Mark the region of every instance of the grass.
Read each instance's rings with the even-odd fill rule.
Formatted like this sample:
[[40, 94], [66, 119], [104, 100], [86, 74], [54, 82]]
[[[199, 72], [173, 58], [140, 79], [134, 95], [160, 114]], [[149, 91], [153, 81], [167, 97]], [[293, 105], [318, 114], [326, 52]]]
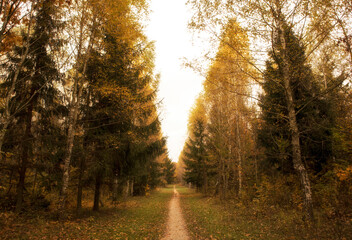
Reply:
[[346, 236], [338, 237], [333, 231], [332, 224], [319, 222], [316, 227], [309, 226], [303, 222], [300, 212], [292, 209], [286, 209], [272, 208], [262, 209], [256, 205], [248, 206], [244, 206], [235, 202], [226, 205], [222, 204], [216, 198], [206, 198], [193, 190], [183, 187], [177, 187], [181, 197], [181, 204], [187, 225], [192, 239], [266, 239], [270, 240], [281, 239], [352, 239]]
[[86, 210], [81, 217], [77, 218], [68, 219], [64, 221], [55, 221], [49, 214], [23, 215], [16, 216], [12, 213], [4, 213], [0, 214], [0, 239], [7, 239], [102, 239], [160, 239], [163, 235], [166, 227], [168, 210], [168, 203], [172, 196], [173, 190], [171, 187], [161, 189], [152, 193], [149, 197], [133, 197], [115, 207], [104, 208], [98, 212], [94, 212]]

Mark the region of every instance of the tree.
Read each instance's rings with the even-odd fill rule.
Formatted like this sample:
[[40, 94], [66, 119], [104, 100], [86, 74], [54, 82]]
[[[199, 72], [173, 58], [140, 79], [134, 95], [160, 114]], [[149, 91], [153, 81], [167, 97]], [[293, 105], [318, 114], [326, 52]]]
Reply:
[[[17, 41], [16, 36], [12, 31], [16, 26], [20, 24], [23, 19], [25, 19], [25, 15], [31, 13], [26, 12], [25, 4], [28, 1], [24, 0], [0, 0], [0, 16], [1, 20], [0, 31], [0, 52], [2, 53], [10, 49], [15, 42]], [[31, 22], [31, 18], [30, 19]]]
[[176, 168], [174, 163], [169, 158], [165, 158], [164, 161], [164, 176], [167, 184], [171, 184], [174, 183], [175, 179], [175, 170]]
[[[63, 172], [62, 188], [60, 196], [60, 208], [63, 210], [66, 206], [67, 192], [70, 179], [70, 169], [72, 152], [74, 145], [74, 139], [81, 101], [87, 68], [88, 61], [96, 38], [97, 16], [94, 10], [94, 1], [84, 0], [79, 0], [74, 2], [79, 14], [77, 25], [78, 23], [79, 32], [77, 36], [77, 46], [75, 54], [76, 57], [72, 77], [73, 84], [72, 87], [72, 97], [69, 103], [69, 114], [67, 120], [67, 129], [68, 127], [65, 154]], [[88, 31], [88, 37], [86, 37], [86, 31]], [[87, 47], [84, 46], [87, 42]]]
[[[106, 0], [102, 1], [90, 0], [81, 0], [76, 2], [79, 15], [77, 24], [79, 31], [77, 42], [76, 57], [74, 67], [72, 97], [70, 104], [70, 113], [68, 119], [68, 133], [65, 160], [64, 158], [63, 181], [61, 196], [61, 209], [65, 207], [68, 186], [70, 181], [70, 170], [72, 151], [74, 144], [74, 136], [76, 131], [80, 105], [82, 102], [82, 96], [87, 79], [88, 63], [91, 59], [96, 58], [93, 60], [99, 62], [100, 66], [97, 70], [101, 76], [92, 76], [91, 80], [95, 78], [94, 82], [88, 83], [93, 86], [91, 95], [96, 97], [98, 92], [105, 94], [107, 97], [117, 93], [113, 100], [126, 95], [129, 104], [131, 94], [125, 86], [118, 86], [116, 90], [111, 89], [117, 84], [112, 81], [109, 85], [109, 74], [116, 74], [113, 69], [113, 64], [125, 57], [130, 61], [129, 56], [122, 55], [112, 61], [110, 65], [106, 64], [105, 60], [110, 59], [108, 54], [103, 54], [100, 50], [104, 50], [108, 53], [114, 55], [123, 45], [128, 48], [124, 49], [130, 54], [133, 43], [144, 37], [141, 33], [139, 24], [134, 17], [134, 14], [138, 14], [144, 5], [144, 1], [116, 1]], [[120, 70], [116, 71], [120, 74], [131, 74], [131, 71], [126, 70], [131, 62], [127, 62], [124, 67], [126, 72]], [[118, 42], [126, 39], [126, 44], [116, 45], [114, 41]], [[107, 81], [105, 85], [99, 82], [99, 78]], [[98, 32], [98, 25], [103, 30]], [[102, 46], [97, 47], [101, 42]], [[106, 44], [112, 41], [112, 44]], [[107, 72], [103, 71], [104, 67]], [[116, 75], [114, 78], [121, 76]], [[94, 128], [99, 128], [95, 125]], [[110, 124], [105, 122], [104, 124]], [[105, 59], [101, 58], [108, 57]]]
[[206, 146], [206, 125], [207, 127], [206, 111], [202, 95], [197, 100], [195, 107], [192, 110], [190, 114], [188, 127], [189, 135], [184, 147], [183, 154], [184, 156], [183, 161], [185, 165], [185, 171], [184, 178], [186, 182], [194, 184], [199, 192], [201, 189], [204, 194], [207, 194], [208, 188], [208, 172]]
[[[307, 169], [303, 163], [302, 153], [305, 147], [310, 148], [309, 151], [315, 150], [306, 145], [304, 147], [301, 142], [302, 138], [298, 121], [299, 115], [307, 109], [312, 109], [312, 103], [318, 103], [325, 104], [319, 98], [327, 94], [327, 91], [321, 92], [317, 95], [311, 96], [296, 96], [297, 83], [292, 82], [292, 76], [300, 71], [291, 72], [294, 70], [289, 50], [293, 39], [288, 38], [287, 33], [296, 31], [297, 41], [306, 43], [310, 50], [310, 54], [320, 47], [325, 38], [318, 36], [319, 42], [309, 40], [302, 37], [309, 36], [305, 22], [311, 20], [312, 6], [309, 1], [293, 1], [289, 2], [271, 1], [248, 1], [244, 3], [240, 1], [226, 1], [222, 2], [216, 1], [189, 1], [195, 10], [195, 15], [190, 25], [197, 30], [209, 30], [216, 36], [216, 40], [221, 38], [217, 36], [216, 26], [224, 26], [226, 21], [236, 16], [243, 20], [247, 20], [246, 25], [252, 41], [258, 40], [262, 44], [255, 44], [261, 48], [264, 46], [270, 47], [276, 58], [280, 59], [280, 63], [278, 67], [282, 76], [280, 84], [274, 81], [273, 85], [277, 84], [281, 85], [281, 93], [286, 102], [285, 109], [280, 109], [280, 111], [286, 111], [287, 115], [283, 115], [281, 121], [287, 121], [287, 125], [291, 135], [290, 139], [288, 143], [282, 142], [282, 149], [287, 148], [287, 144], [291, 146], [292, 157], [293, 165], [300, 179], [302, 190], [305, 200], [305, 213], [313, 220], [313, 214], [312, 193]], [[264, 74], [260, 65], [260, 60], [254, 60], [250, 57], [239, 54], [245, 62], [253, 67], [259, 72]], [[262, 49], [257, 49], [252, 45], [255, 51], [251, 52], [256, 56], [263, 61]], [[246, 74], [258, 83], [262, 84], [261, 79], [251, 74]], [[329, 139], [328, 134], [317, 133], [323, 139]], [[329, 156], [328, 150], [322, 154], [326, 154], [325, 158]], [[234, 52], [238, 53], [237, 48], [232, 48]], [[335, 87], [342, 83], [338, 82]], [[252, 16], [249, 20], [248, 15]], [[321, 120], [316, 119], [318, 123]], [[295, 76], [298, 78], [303, 76]]]
[[[28, 25], [23, 27], [27, 30], [22, 30], [22, 36], [18, 36], [18, 34], [12, 34], [13, 36], [6, 42], [7, 48], [2, 49], [3, 41], [6, 35], [10, 35], [10, 30], [16, 25], [18, 21], [10, 18], [17, 18], [16, 14], [18, 14], [20, 3], [21, 1], [14, 2], [10, 4], [9, 2], [3, 1], [0, 8], [0, 11], [3, 15], [4, 20], [1, 32], [2, 32], [0, 46], [0, 50], [14, 50], [14, 51], [17, 56], [12, 56], [8, 53], [5, 61], [2, 65], [4, 72], [8, 75], [7, 79], [2, 86], [2, 105], [1, 103], [2, 111], [0, 122], [1, 126], [0, 137], [0, 159], [3, 156], [2, 149], [6, 132], [9, 126], [12, 122], [16, 113], [26, 104], [26, 102], [18, 103], [15, 109], [11, 102], [15, 92], [16, 85], [20, 79], [20, 74], [27, 58], [29, 53], [31, 42], [29, 37], [33, 29], [33, 25], [34, 17], [33, 13], [37, 5], [35, 4], [31, 4], [28, 18]], [[23, 47], [19, 49], [12, 49], [22, 42], [20, 41], [22, 40]], [[8, 29], [8, 25], [14, 20], [13, 26]], [[15, 58], [19, 58], [15, 62], [10, 60]], [[11, 63], [6, 62], [7, 58]], [[9, 70], [11, 74], [7, 74]]]
[[[306, 167], [303, 163], [303, 156], [308, 157], [309, 146], [305, 152], [304, 149], [307, 139], [312, 139], [318, 135], [312, 136], [312, 132], [314, 128], [311, 124], [315, 123], [321, 127], [322, 121], [326, 107], [323, 101], [316, 100], [316, 106], [310, 105], [309, 101], [314, 98], [314, 95], [319, 95], [319, 89], [315, 81], [311, 70], [307, 64], [304, 49], [301, 44], [292, 31], [292, 27], [287, 25], [281, 12], [281, 4], [277, 3], [272, 7], [273, 15], [275, 19], [276, 29], [274, 33], [273, 48], [271, 55], [272, 61], [267, 62], [267, 70], [264, 76], [265, 81], [264, 88], [266, 95], [263, 99], [263, 103], [262, 107], [264, 116], [268, 123], [271, 122], [270, 128], [277, 132], [273, 135], [278, 139], [287, 140], [289, 145], [292, 149], [288, 155], [292, 156], [293, 167], [299, 175], [304, 196], [304, 203], [307, 214], [311, 220], [314, 218], [313, 211], [313, 205], [311, 185]], [[329, 149], [332, 145], [327, 142], [328, 136], [321, 142], [327, 145], [320, 156], [319, 160], [324, 162], [329, 156]], [[309, 134], [309, 138], [304, 139], [303, 134]], [[314, 143], [314, 138], [310, 144]], [[287, 151], [278, 149], [278, 151]]]
[[[351, 68], [352, 60], [352, 34], [350, 31], [350, 24], [352, 6], [350, 1], [346, 0], [331, 1], [329, 0], [317, 0], [312, 2], [311, 16], [312, 20], [311, 29], [313, 33], [317, 36], [318, 46], [325, 42], [331, 39], [337, 40], [339, 49], [346, 52], [348, 56], [350, 65], [349, 68]], [[337, 28], [340, 31], [336, 31]]]
[[[55, 83], [59, 81], [59, 74], [52, 56], [49, 52], [49, 48], [59, 45], [59, 40], [56, 35], [59, 24], [57, 17], [58, 10], [55, 2], [42, 0], [36, 3], [35, 10], [34, 26], [33, 33], [29, 31], [31, 28], [29, 23], [28, 28], [28, 35], [23, 36], [25, 45], [14, 47], [14, 54], [9, 56], [10, 61], [8, 79], [11, 85], [10, 92], [16, 93], [5, 101], [12, 101], [6, 104], [4, 118], [8, 121], [7, 124], [13, 123], [9, 128], [16, 134], [20, 133], [22, 136], [18, 147], [21, 153], [18, 157], [18, 164], [19, 180], [17, 184], [16, 203], [16, 212], [22, 211], [23, 199], [23, 194], [27, 170], [33, 154], [32, 145], [34, 119], [40, 119], [45, 113], [42, 108], [48, 107], [46, 111], [50, 111], [49, 107], [57, 96], [57, 92], [54, 88]], [[13, 117], [17, 121], [11, 121]], [[6, 121], [3, 126], [6, 127]], [[22, 130], [17, 132], [20, 128]]]
[[230, 178], [237, 179], [237, 196], [241, 196], [243, 181], [243, 170], [244, 158], [246, 154], [245, 149], [247, 144], [245, 134], [246, 124], [245, 124], [248, 113], [248, 106], [245, 97], [249, 95], [249, 86], [251, 82], [248, 74], [255, 74], [247, 62], [243, 61], [243, 57], [249, 58], [249, 53], [248, 38], [246, 32], [240, 26], [235, 19], [231, 19], [223, 29], [217, 54], [208, 72], [208, 75], [204, 84], [206, 101], [209, 106], [209, 142], [212, 147], [211, 155], [218, 161], [217, 166], [223, 166], [218, 170], [219, 176], [218, 182], [221, 189], [220, 196], [226, 199]]
[[[156, 96], [158, 80], [154, 73], [154, 65], [153, 44], [148, 41], [142, 30], [141, 18], [146, 12], [146, 2], [142, 0], [132, 1], [98, 0], [75, 0], [71, 1], [57, 0], [25, 1], [0, 1], [0, 11], [3, 27], [0, 31], [0, 51], [7, 54], [2, 56], [1, 71], [5, 80], [1, 82], [0, 94], [2, 106], [1, 113], [0, 153], [2, 148], [5, 161], [1, 162], [0, 175], [5, 178], [0, 185], [0, 194], [5, 197], [0, 206], [13, 207], [13, 196], [17, 195], [17, 212], [22, 209], [24, 201], [28, 199], [34, 207], [36, 199], [43, 202], [43, 208], [48, 206], [47, 192], [55, 192], [61, 187], [59, 199], [59, 214], [67, 207], [71, 187], [77, 182], [77, 210], [81, 209], [84, 187], [94, 186], [94, 210], [98, 210], [104, 185], [109, 185], [114, 202], [123, 187], [127, 196], [146, 193], [150, 188], [154, 188], [161, 183], [164, 157], [167, 157], [166, 141], [161, 132], [160, 122], [157, 111]], [[17, 185], [17, 193], [13, 194], [14, 185]], [[67, 13], [64, 17], [61, 13], [64, 9]], [[70, 172], [72, 165], [75, 171]]]

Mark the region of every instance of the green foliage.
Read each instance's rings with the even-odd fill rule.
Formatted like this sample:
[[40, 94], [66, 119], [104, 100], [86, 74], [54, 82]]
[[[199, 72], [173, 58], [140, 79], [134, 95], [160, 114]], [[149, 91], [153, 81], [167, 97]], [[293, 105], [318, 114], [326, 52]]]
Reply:
[[[16, 177], [18, 181], [16, 192], [17, 205], [16, 210], [18, 211], [22, 210], [23, 194], [25, 187], [26, 174], [27, 170], [34, 174], [33, 185], [32, 198], [37, 194], [36, 190], [43, 187], [50, 188], [56, 186], [49, 181], [54, 179], [57, 172], [54, 166], [58, 164], [61, 144], [63, 138], [60, 126], [57, 122], [58, 118], [63, 116], [65, 109], [61, 104], [60, 93], [56, 86], [61, 81], [59, 72], [52, 51], [60, 48], [61, 42], [57, 33], [60, 29], [62, 25], [59, 19], [59, 14], [62, 9], [57, 7], [54, 2], [43, 0], [33, 4], [34, 13], [33, 26], [33, 30], [21, 33], [23, 41], [21, 45], [13, 46], [13, 51], [9, 52], [7, 56], [8, 60], [4, 66], [7, 78], [1, 87], [5, 89], [5, 92], [10, 90], [12, 83], [14, 87], [13, 97], [11, 96], [9, 105], [10, 119], [10, 124], [7, 129], [2, 129], [6, 131], [3, 148], [7, 152], [17, 152], [10, 159], [11, 165], [7, 165], [11, 173], [10, 179]], [[14, 176], [11, 168], [16, 167], [19, 174]], [[14, 189], [10, 183], [9, 190], [7, 194], [11, 194]], [[52, 170], [51, 174], [47, 174]]]
[[167, 184], [170, 184], [174, 183], [175, 179], [175, 172], [176, 168], [175, 163], [174, 163], [170, 160], [172, 159], [166, 158], [164, 160], [163, 166], [164, 164], [164, 169], [163, 173], [165, 180]]
[[185, 147], [183, 151], [184, 156], [183, 161], [185, 165], [185, 170], [184, 179], [187, 183], [191, 183], [195, 185], [198, 190], [205, 186], [205, 182], [207, 173], [207, 167], [206, 144], [205, 139], [206, 137], [204, 120], [195, 118], [192, 124], [191, 133], [187, 143], [186, 141]]
[[[77, 202], [79, 210], [82, 200], [82, 191], [87, 188], [95, 187], [96, 206], [98, 209], [101, 189], [109, 186], [114, 200], [125, 189], [122, 185], [130, 183], [129, 194], [145, 194], [145, 188], [155, 188], [162, 183], [162, 167], [157, 158], [166, 153], [165, 140], [162, 134], [155, 101], [157, 88], [157, 80], [153, 71], [153, 46], [143, 34], [138, 13], [143, 13], [147, 6], [144, 1], [135, 1], [119, 2], [107, 0], [101, 1], [61, 1], [42, 0], [28, 3], [28, 8], [33, 7], [33, 18], [30, 22], [21, 20], [18, 24], [23, 31], [21, 39], [14, 41], [1, 68], [7, 78], [0, 84], [1, 102], [6, 98], [8, 89], [14, 84], [15, 88], [9, 103], [11, 125], [1, 131], [5, 133], [3, 149], [6, 153], [6, 164], [1, 161], [0, 175], [3, 180], [0, 185], [0, 195], [13, 205], [0, 204], [7, 209], [12, 209], [14, 204], [25, 195], [24, 202], [28, 207], [37, 200], [46, 206], [48, 200], [54, 209], [57, 205], [59, 191], [62, 187], [63, 158], [67, 155], [65, 143], [69, 127], [75, 132], [72, 155], [68, 202], [69, 207], [74, 205], [76, 188], [78, 186]], [[70, 115], [78, 104], [77, 121]], [[69, 10], [67, 16], [62, 15], [63, 10]], [[3, 125], [4, 109], [0, 114]], [[65, 18], [72, 26], [63, 24]]]
[[[309, 167], [317, 173], [321, 171], [324, 164], [332, 157], [332, 139], [331, 141], [333, 121], [331, 112], [332, 106], [325, 97], [319, 97], [322, 91], [316, 80], [306, 59], [305, 54], [305, 50], [302, 44], [293, 32], [291, 26], [286, 26], [285, 31], [285, 38], [287, 42], [287, 48], [286, 53], [288, 57], [290, 76], [290, 84], [293, 89], [293, 95], [295, 109], [297, 113], [297, 119], [301, 142], [302, 151], [302, 155]], [[281, 171], [285, 173], [289, 173], [293, 171], [293, 166], [291, 157], [292, 153], [290, 142], [291, 134], [289, 129], [287, 103], [283, 81], [284, 76], [282, 71], [283, 61], [277, 51], [283, 51], [280, 47], [280, 40], [275, 37], [273, 49], [277, 49], [270, 52], [270, 58], [266, 64], [263, 87], [264, 93], [261, 97], [260, 105], [262, 112], [261, 118], [263, 121], [258, 134], [259, 144], [265, 148], [268, 163], [272, 165], [278, 164]]]

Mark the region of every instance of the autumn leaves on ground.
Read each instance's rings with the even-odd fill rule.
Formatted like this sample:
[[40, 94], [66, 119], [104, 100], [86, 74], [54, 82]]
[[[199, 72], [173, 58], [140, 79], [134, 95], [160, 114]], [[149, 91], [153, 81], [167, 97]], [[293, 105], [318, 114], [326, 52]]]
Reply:
[[165, 231], [167, 221], [169, 202], [173, 194], [173, 188], [170, 187], [156, 191], [148, 197], [135, 197], [124, 200], [115, 205], [107, 205], [98, 212], [93, 212], [87, 209], [82, 209], [82, 211], [78, 216], [74, 213], [70, 214], [64, 219], [58, 219], [56, 215], [48, 212], [29, 212], [21, 216], [17, 216], [12, 213], [3, 213], [0, 217], [0, 233], [1, 239], [161, 239]]
[[[10, 212], [1, 214], [0, 223], [0, 233], [1, 239], [109, 239], [164, 239], [168, 240], [187, 239], [176, 237], [185, 235], [173, 233], [176, 238], [168, 238], [168, 222], [178, 219], [169, 219], [170, 202], [174, 197], [174, 186], [155, 190], [149, 197], [132, 197], [124, 200], [115, 205], [107, 205], [98, 212], [94, 212], [84, 209], [79, 216], [73, 214], [64, 219], [58, 220], [56, 215], [46, 212], [31, 212], [18, 216]], [[276, 239], [336, 239], [336, 229], [328, 223], [318, 223], [319, 227], [308, 226], [300, 217], [300, 213], [293, 210], [284, 211], [272, 208], [264, 209], [259, 209], [253, 206], [245, 206], [231, 203], [224, 205], [215, 198], [206, 198], [192, 189], [186, 187], [176, 186], [181, 208], [181, 214], [184, 219], [187, 233], [190, 239], [265, 239], [269, 240]], [[174, 231], [181, 230], [177, 227]]]

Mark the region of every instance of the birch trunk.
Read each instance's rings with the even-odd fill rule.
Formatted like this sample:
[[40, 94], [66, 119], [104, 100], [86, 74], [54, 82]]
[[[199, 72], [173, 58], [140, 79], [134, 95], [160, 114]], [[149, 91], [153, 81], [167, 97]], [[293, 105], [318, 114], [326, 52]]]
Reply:
[[71, 110], [69, 114], [69, 124], [67, 140], [66, 147], [66, 154], [64, 159], [63, 180], [60, 203], [62, 209], [66, 208], [67, 193], [69, 184], [70, 172], [70, 167], [72, 152], [74, 141], [75, 130], [78, 114], [79, 103], [78, 99], [80, 99], [80, 96], [82, 92], [82, 87], [76, 97], [77, 98], [74, 103], [74, 105]]
[[130, 187], [129, 184], [130, 186], [130, 180], [127, 180], [124, 187], [124, 199], [126, 200], [129, 195], [129, 191]]
[[133, 179], [131, 180], [130, 181], [129, 196], [133, 196], [134, 188], [134, 180]]
[[[74, 145], [74, 138], [76, 131], [76, 125], [78, 117], [80, 102], [82, 97], [83, 89], [83, 83], [77, 69], [74, 79], [73, 96], [72, 95], [71, 108], [69, 113], [68, 122], [68, 132], [67, 136], [64, 162], [63, 175], [63, 181], [60, 199], [60, 207], [62, 210], [66, 207], [67, 193], [69, 185], [70, 177], [70, 167], [72, 154], [72, 150]], [[86, 19], [85, 12], [83, 12], [80, 21], [80, 31], [78, 48], [76, 60], [76, 64], [79, 64], [82, 55], [81, 53], [83, 49], [83, 39], [84, 35], [83, 31]], [[94, 31], [95, 24], [95, 20], [93, 20], [92, 32], [89, 40], [87, 52], [83, 61], [83, 66], [82, 75], [84, 76], [86, 71], [90, 53], [92, 46], [94, 38], [95, 30]]]
[[290, 129], [291, 133], [292, 156], [294, 168], [299, 175], [302, 188], [304, 195], [304, 204], [306, 212], [308, 216], [311, 220], [314, 220], [313, 208], [312, 193], [310, 182], [307, 171], [303, 163], [301, 153], [300, 139], [300, 135], [297, 122], [296, 113], [293, 95], [293, 91], [291, 87], [289, 65], [287, 53], [287, 47], [285, 35], [285, 30], [283, 21], [281, 18], [281, 14], [279, 13], [276, 19], [278, 24], [279, 30], [279, 36], [282, 50], [280, 52], [281, 57], [283, 61], [283, 77], [284, 85], [286, 96], [289, 124]]

